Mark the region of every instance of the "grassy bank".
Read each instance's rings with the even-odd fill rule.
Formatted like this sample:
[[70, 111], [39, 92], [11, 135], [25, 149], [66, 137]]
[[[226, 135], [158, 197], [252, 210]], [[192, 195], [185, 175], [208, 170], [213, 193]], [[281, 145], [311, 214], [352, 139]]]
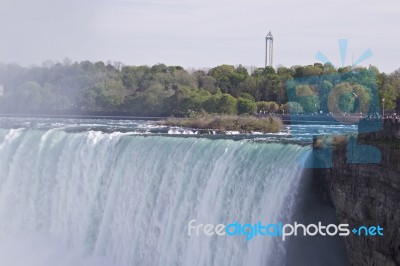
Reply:
[[274, 133], [280, 131], [283, 125], [282, 122], [279, 118], [275, 117], [263, 118], [259, 118], [252, 116], [245, 116], [223, 115], [206, 115], [204, 116], [200, 116], [188, 118], [169, 118], [163, 121], [160, 121], [159, 124], [170, 126], [176, 126], [200, 129], [211, 129], [216, 130], [221, 132], [232, 131], [238, 131], [242, 133], [257, 132], [270, 133]]

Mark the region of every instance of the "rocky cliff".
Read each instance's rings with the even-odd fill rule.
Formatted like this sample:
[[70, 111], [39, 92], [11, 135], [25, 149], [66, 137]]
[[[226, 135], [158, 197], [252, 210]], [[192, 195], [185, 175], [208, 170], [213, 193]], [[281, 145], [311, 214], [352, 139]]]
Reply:
[[[348, 163], [347, 143], [341, 137], [333, 140], [333, 167], [324, 169], [314, 169], [314, 187], [322, 198], [332, 204], [336, 211], [339, 223], [348, 223], [351, 227], [379, 225], [384, 228], [384, 236], [359, 236], [351, 233], [345, 240], [348, 256], [353, 265], [400, 265], [400, 139], [400, 122], [395, 120], [386, 120], [383, 126], [383, 130], [373, 133], [365, 133], [357, 135], [359, 143], [375, 146], [380, 150], [381, 156], [380, 163]], [[314, 141], [314, 149], [318, 149], [318, 141]]]

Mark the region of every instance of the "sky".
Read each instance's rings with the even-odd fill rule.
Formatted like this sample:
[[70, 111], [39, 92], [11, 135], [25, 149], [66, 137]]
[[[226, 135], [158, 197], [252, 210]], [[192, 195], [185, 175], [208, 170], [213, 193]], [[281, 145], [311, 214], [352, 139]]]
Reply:
[[345, 65], [351, 64], [369, 48], [372, 52], [373, 56], [361, 63], [362, 66], [375, 65], [381, 70], [388, 73], [400, 68], [400, 0], [340, 0], [332, 1], [310, 0], [248, 0], [244, 1], [230, 0], [205, 0], [199, 1], [179, 0], [0, 0], [0, 62], [28, 65], [40, 65], [47, 60], [62, 61], [67, 57], [74, 61], [119, 61], [131, 65], [151, 65], [159, 63], [197, 68], [210, 67], [226, 64], [263, 67], [265, 63], [265, 36], [271, 30], [274, 37], [274, 66], [308, 65], [318, 61], [315, 57], [318, 51], [326, 55], [335, 66], [342, 66], [338, 43], [338, 39], [348, 39], [348, 47]]

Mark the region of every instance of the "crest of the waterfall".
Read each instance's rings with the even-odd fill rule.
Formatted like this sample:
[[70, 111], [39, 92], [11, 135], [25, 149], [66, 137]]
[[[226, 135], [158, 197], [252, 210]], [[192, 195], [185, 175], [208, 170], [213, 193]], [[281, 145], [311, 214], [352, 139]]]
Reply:
[[[187, 235], [187, 224], [193, 218], [199, 223], [227, 223], [237, 221], [243, 223], [290, 221], [302, 172], [298, 164], [298, 156], [305, 153], [309, 148], [291, 144], [267, 143], [199, 138], [185, 138], [154, 136], [130, 136], [119, 133], [84, 132], [68, 133], [61, 130], [0, 129], [0, 245], [11, 239], [18, 239], [17, 243], [36, 243], [38, 252], [44, 249], [37, 265], [51, 265], [67, 257], [78, 265], [99, 265], [103, 259], [116, 265], [266, 265], [281, 264], [285, 254], [285, 244], [277, 238], [258, 236], [248, 242], [245, 237], [191, 236]], [[16, 244], [15, 260], [7, 253], [8, 261], [24, 264], [17, 259], [24, 246], [34, 246]], [[0, 259], [6, 255], [0, 251]], [[34, 252], [31, 257], [38, 258]]]

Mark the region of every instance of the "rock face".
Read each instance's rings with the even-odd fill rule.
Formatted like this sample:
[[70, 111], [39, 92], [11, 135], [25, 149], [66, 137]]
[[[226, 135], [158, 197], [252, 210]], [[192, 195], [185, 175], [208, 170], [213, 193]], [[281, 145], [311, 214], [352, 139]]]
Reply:
[[398, 138], [400, 131], [400, 124], [392, 121], [385, 121], [382, 132], [360, 134], [358, 138], [360, 143], [372, 145], [380, 149], [382, 157], [380, 164], [351, 164], [347, 162], [346, 142], [334, 142], [333, 149], [333, 167], [326, 169], [314, 169], [313, 185], [323, 200], [330, 202], [335, 209], [339, 223], [349, 223], [351, 229], [355, 227], [379, 225], [384, 228], [384, 236], [358, 236], [351, 233], [345, 240], [348, 256], [353, 265], [400, 265], [400, 146]]
[[363, 140], [373, 142], [385, 140], [391, 141], [395, 141], [400, 140], [400, 118], [387, 118], [383, 122], [377, 123], [372, 120], [365, 120], [365, 119], [360, 121], [359, 128], [361, 128], [361, 131], [366, 131], [362, 129], [378, 126], [383, 129], [375, 132], [363, 133], [358, 137]]

